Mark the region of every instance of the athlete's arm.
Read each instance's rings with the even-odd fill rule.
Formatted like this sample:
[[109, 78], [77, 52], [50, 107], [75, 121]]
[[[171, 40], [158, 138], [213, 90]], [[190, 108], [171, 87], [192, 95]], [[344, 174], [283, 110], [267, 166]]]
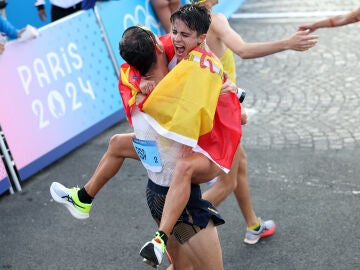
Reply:
[[313, 23], [301, 25], [299, 26], [299, 30], [303, 30], [307, 29], [311, 32], [315, 31], [315, 30], [320, 28], [335, 27], [342, 26], [360, 21], [360, 7], [359, 7], [348, 13], [339, 15], [325, 19], [320, 20]]
[[301, 51], [306, 50], [312, 47], [316, 44], [317, 40], [317, 36], [313, 35], [309, 35], [309, 31], [306, 30], [297, 32], [291, 36], [282, 40], [266, 42], [246, 43], [241, 37], [234, 29], [232, 29], [228, 21], [224, 15], [220, 14], [213, 14], [213, 20], [211, 24], [211, 29], [223, 43], [235, 53], [242, 58], [245, 59], [261, 57], [269, 55], [289, 49]]

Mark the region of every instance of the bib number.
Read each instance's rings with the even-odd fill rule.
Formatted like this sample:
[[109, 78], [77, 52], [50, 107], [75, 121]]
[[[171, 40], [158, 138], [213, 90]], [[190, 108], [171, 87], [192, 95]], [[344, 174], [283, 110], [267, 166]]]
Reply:
[[161, 172], [162, 168], [161, 160], [160, 159], [160, 155], [155, 141], [147, 140], [142, 140], [135, 138], [132, 139], [135, 150], [142, 163], [145, 168], [153, 172]]

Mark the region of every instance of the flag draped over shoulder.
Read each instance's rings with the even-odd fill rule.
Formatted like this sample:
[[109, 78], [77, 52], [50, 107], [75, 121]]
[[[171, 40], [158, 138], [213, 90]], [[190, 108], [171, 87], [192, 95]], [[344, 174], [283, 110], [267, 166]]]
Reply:
[[[191, 53], [186, 61], [182, 61], [175, 67], [180, 67], [179, 71], [174, 68], [160, 83], [156, 88], [141, 105], [145, 112], [151, 111], [152, 115], [148, 116], [150, 122], [159, 134], [184, 144], [192, 146], [194, 151], [202, 153], [226, 172], [230, 170], [234, 156], [241, 138], [241, 111], [239, 102], [235, 93], [219, 94], [222, 82], [222, 65], [215, 60], [207, 62], [207, 59], [213, 59], [206, 52], [196, 51]], [[119, 87], [125, 111], [130, 125], [132, 125], [131, 116], [132, 107], [136, 104], [136, 95], [140, 92], [139, 88], [141, 79], [140, 73], [125, 62], [120, 69]], [[165, 122], [164, 128], [160, 123]]]
[[132, 126], [131, 113], [131, 109], [136, 103], [136, 93], [140, 92], [139, 87], [141, 79], [141, 75], [137, 70], [126, 63], [123, 63], [120, 68], [120, 77], [118, 86], [120, 91], [123, 104], [129, 124]]
[[241, 110], [239, 101], [235, 93], [222, 94], [219, 96], [223, 80], [222, 65], [208, 53], [201, 50], [191, 51], [188, 57], [180, 62], [157, 86], [154, 90], [141, 105], [143, 111], [147, 113], [146, 118], [156, 131], [161, 135], [187, 145], [192, 146], [194, 151], [202, 153], [206, 156], [226, 172], [230, 170], [234, 156], [239, 144], [242, 133], [241, 126]]
[[232, 92], [225, 94], [221, 94], [219, 97], [214, 119], [213, 129], [209, 132], [199, 137], [197, 146], [193, 148], [193, 151], [202, 153], [219, 166], [226, 174], [230, 170], [235, 153], [239, 145], [242, 134], [241, 121], [241, 109], [239, 101], [236, 94]]
[[141, 105], [141, 109], [147, 114], [147, 120], [159, 134], [183, 144], [195, 147], [200, 136], [206, 134], [212, 130], [215, 112], [223, 79], [223, 72], [221, 63], [208, 52], [199, 48], [196, 48], [172, 70], [164, 77], [152, 92]]

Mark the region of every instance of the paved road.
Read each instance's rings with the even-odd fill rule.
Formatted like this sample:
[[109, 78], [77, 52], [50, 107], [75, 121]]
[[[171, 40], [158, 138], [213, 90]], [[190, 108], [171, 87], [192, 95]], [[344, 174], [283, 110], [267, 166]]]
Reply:
[[[318, 269], [335, 270], [360, 269], [360, 179], [360, 126], [359, 35], [360, 23], [336, 29], [325, 29], [318, 31], [319, 43], [314, 49], [304, 53], [286, 51], [275, 55], [253, 60], [236, 59], [238, 70], [238, 85], [248, 89], [245, 105], [250, 113], [249, 123], [244, 129], [243, 143], [248, 156], [249, 174], [253, 203], [257, 214], [265, 218], [273, 218], [279, 226], [276, 234], [254, 246], [248, 246], [242, 243], [246, 226], [232, 195], [219, 208], [228, 223], [218, 228], [222, 244], [225, 269], [298, 270]], [[145, 204], [144, 192], [146, 173], [137, 162], [127, 161], [123, 169], [97, 196], [89, 221], [74, 221], [65, 210], [52, 201], [48, 189], [51, 182], [57, 180], [69, 185], [76, 183], [81, 186], [87, 181], [106, 148], [110, 136], [115, 133], [129, 131], [128, 125], [124, 122], [112, 128], [42, 171], [27, 181], [23, 187], [23, 192], [0, 198], [0, 269], [111, 269], [150, 269], [141, 262], [137, 253], [139, 248], [155, 229]], [[281, 38], [291, 34], [301, 22], [312, 21], [312, 18], [292, 17], [287, 13], [295, 11], [306, 13], [312, 12], [349, 10], [358, 5], [358, 1], [339, 1], [331, 0], [310, 1], [286, 0], [266, 1], [248, 0], [239, 10], [239, 14], [268, 14], [270, 18], [240, 19], [230, 19], [232, 26], [248, 41], [264, 41]], [[284, 17], [274, 18], [278, 12], [288, 14]]]

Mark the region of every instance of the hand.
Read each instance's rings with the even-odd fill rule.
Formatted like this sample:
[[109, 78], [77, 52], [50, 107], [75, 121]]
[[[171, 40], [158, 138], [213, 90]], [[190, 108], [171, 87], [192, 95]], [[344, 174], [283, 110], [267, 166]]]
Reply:
[[140, 90], [142, 94], [146, 95], [148, 94], [155, 88], [156, 84], [154, 81], [150, 81], [143, 79], [142, 79], [140, 83]]
[[5, 44], [0, 41], [0, 54], [2, 54], [5, 49]]
[[226, 79], [222, 86], [220, 94], [224, 94], [233, 91], [231, 92], [235, 92], [237, 91], [237, 87], [226, 75]]
[[20, 38], [22, 34], [26, 29], [27, 28], [24, 28], [20, 30], [17, 35], [17, 38]]
[[311, 48], [316, 45], [318, 38], [318, 36], [314, 35], [309, 35], [310, 31], [311, 30], [299, 30], [293, 35], [288, 39], [288, 45], [289, 49], [295, 50], [298, 51], [305, 51]]
[[39, 9], [38, 12], [39, 17], [41, 21], [45, 22], [47, 18], [47, 15], [45, 9]]
[[145, 95], [140, 92], [136, 95], [135, 100], [136, 105], [139, 105], [146, 97], [146, 95]]
[[308, 30], [310, 34], [311, 33], [313, 32], [317, 29], [312, 25], [314, 24], [306, 24], [298, 26], [298, 31], [303, 31]]

